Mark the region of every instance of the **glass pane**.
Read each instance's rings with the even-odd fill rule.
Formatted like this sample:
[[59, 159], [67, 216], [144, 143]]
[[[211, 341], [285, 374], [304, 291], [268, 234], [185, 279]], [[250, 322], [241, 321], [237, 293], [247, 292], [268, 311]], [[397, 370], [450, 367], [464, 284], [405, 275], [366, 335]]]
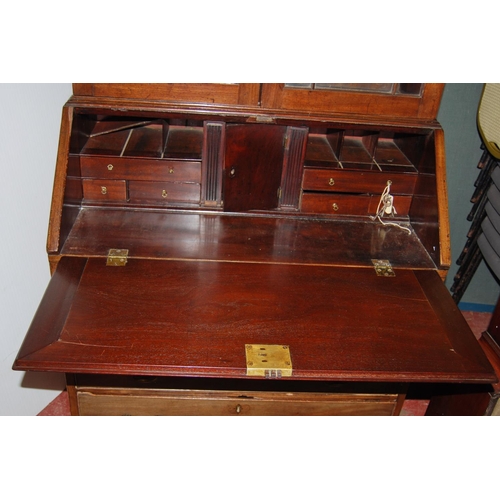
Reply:
[[312, 89], [313, 85], [312, 83], [285, 83], [285, 87], [290, 88], [299, 88]]
[[394, 83], [315, 83], [313, 88], [320, 90], [335, 90], [358, 91], [370, 92], [383, 93], [391, 93], [393, 89]]
[[285, 83], [285, 88], [317, 90], [327, 90], [365, 92], [384, 94], [393, 94], [402, 95], [421, 96], [423, 85], [422, 83]]

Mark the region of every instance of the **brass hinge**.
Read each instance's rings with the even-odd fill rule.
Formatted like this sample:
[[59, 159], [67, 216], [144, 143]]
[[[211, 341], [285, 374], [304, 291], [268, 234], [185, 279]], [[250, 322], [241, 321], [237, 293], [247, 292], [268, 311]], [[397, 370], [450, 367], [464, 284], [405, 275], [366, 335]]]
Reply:
[[254, 344], [252, 345], [245, 345], [247, 372], [247, 376], [262, 376], [268, 378], [292, 377], [292, 365], [289, 346], [283, 345], [270, 345]]
[[389, 260], [386, 260], [372, 259], [372, 262], [374, 266], [376, 273], [378, 276], [389, 277], [394, 277], [395, 273]]
[[129, 249], [110, 249], [108, 253], [106, 264], [108, 266], [125, 266], [127, 262], [128, 255]]

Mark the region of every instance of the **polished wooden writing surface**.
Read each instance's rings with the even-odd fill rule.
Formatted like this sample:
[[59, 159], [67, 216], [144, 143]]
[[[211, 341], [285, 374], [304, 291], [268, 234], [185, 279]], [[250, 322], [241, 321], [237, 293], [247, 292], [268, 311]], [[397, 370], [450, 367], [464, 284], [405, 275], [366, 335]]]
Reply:
[[[440, 279], [431, 271], [397, 271], [397, 276], [390, 278], [378, 277], [374, 271], [361, 268], [256, 264], [230, 262], [129, 260], [125, 267], [106, 266], [105, 260], [93, 258], [87, 260], [63, 258], [58, 267], [69, 282], [69, 289], [77, 288], [63, 325], [55, 325], [61, 332], [37, 353], [27, 346], [28, 355], [18, 358], [19, 367], [30, 368], [30, 363], [56, 371], [73, 370], [80, 373], [113, 373], [119, 366], [121, 372], [136, 375], [246, 377], [245, 344], [276, 344], [289, 346], [293, 363], [293, 377], [297, 379], [397, 381], [492, 381], [489, 364], [460, 314], [446, 314], [432, 302]], [[437, 303], [444, 308], [451, 306], [447, 297], [439, 297]], [[36, 322], [48, 323], [44, 308]], [[357, 304], [357, 314], [352, 314], [352, 303]], [[36, 328], [31, 335], [38, 337]]]

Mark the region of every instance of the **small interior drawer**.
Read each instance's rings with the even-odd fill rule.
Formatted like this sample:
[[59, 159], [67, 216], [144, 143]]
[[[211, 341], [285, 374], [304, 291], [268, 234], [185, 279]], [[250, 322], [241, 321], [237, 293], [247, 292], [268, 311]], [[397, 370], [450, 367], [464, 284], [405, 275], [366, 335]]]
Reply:
[[189, 161], [116, 157], [82, 156], [80, 161], [82, 176], [87, 177], [117, 179], [152, 181], [156, 181], [160, 180], [170, 182], [190, 182], [201, 183], [201, 162]]
[[[304, 193], [302, 196], [301, 211], [305, 213], [310, 213], [340, 215], [347, 215], [364, 216], [368, 215], [375, 216], [379, 205], [380, 197], [376, 195], [358, 195], [336, 194]], [[411, 196], [395, 196], [393, 201], [397, 217], [404, 217], [408, 216], [411, 202]]]
[[95, 179], [82, 179], [83, 189], [83, 196], [84, 200], [109, 202], [116, 201], [127, 201], [127, 188], [125, 180]]
[[195, 183], [146, 182], [138, 181], [129, 181], [129, 198], [130, 202], [144, 202], [168, 204], [173, 202], [188, 203], [199, 203], [200, 199], [200, 185]]
[[387, 181], [391, 181], [391, 193], [404, 194], [413, 194], [416, 180], [416, 176], [412, 174], [376, 171], [351, 171], [344, 169], [314, 169], [306, 168], [304, 171], [302, 190], [307, 191], [326, 191], [350, 193], [364, 193], [381, 194], [387, 185]]
[[369, 212], [370, 196], [364, 195], [354, 195], [336, 194], [332, 195], [311, 193], [304, 193], [302, 197], [301, 211], [305, 213], [316, 213], [338, 215], [367, 215]]

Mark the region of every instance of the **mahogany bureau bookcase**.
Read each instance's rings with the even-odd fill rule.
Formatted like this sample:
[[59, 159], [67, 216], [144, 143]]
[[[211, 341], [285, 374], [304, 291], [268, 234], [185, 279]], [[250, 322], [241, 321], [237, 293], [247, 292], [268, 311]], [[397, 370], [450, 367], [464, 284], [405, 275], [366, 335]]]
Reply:
[[496, 381], [493, 370], [444, 285], [450, 257], [443, 130], [435, 120], [444, 86], [440, 84], [73, 84], [73, 97], [64, 105], [48, 235], [48, 253], [52, 277], [15, 362], [14, 369], [65, 372], [73, 415], [398, 415], [409, 387], [423, 383], [427, 387], [488, 384]]

